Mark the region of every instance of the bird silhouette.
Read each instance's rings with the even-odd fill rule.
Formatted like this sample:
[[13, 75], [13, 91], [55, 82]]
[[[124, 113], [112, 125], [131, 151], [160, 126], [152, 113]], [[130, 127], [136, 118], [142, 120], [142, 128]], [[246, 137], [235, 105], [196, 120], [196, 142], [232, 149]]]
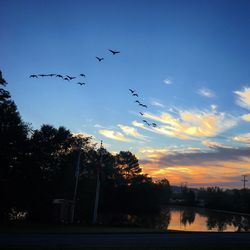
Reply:
[[83, 82], [78, 82], [77, 84], [82, 85], [80, 86], [87, 84]]
[[150, 123], [149, 123], [145, 120], [142, 121], [147, 124], [149, 127], [150, 125]]
[[133, 93], [133, 97], [134, 96], [138, 97], [138, 94], [137, 93]]
[[53, 76], [57, 74], [48, 74], [48, 76], [52, 77]]
[[30, 78], [38, 78], [38, 76], [34, 74], [30, 75]]
[[96, 60], [97, 58], [100, 63], [101, 61], [105, 59], [103, 58], [96, 57]]
[[157, 127], [157, 124], [156, 123], [152, 123], [153, 128], [154, 127]]
[[73, 77], [66, 75], [66, 77], [70, 80], [72, 80], [76, 78], [77, 77]]
[[136, 90], [129, 89], [129, 91], [133, 94], [135, 91]]
[[140, 103], [139, 105], [143, 107], [147, 108], [147, 105]]
[[85, 74], [81, 73], [80, 76], [85, 77]]
[[139, 112], [141, 116], [142, 115], [143, 117], [144, 113], [140, 112]]
[[109, 49], [110, 52], [114, 55], [120, 53], [120, 51], [116, 51], [112, 50]]
[[63, 78], [63, 76], [59, 74], [57, 74], [56, 77]]
[[68, 81], [70, 80], [66, 77], [63, 78], [63, 79]]
[[38, 76], [45, 77], [47, 75], [43, 74], [39, 74]]
[[134, 101], [140, 105], [142, 105], [139, 101], [139, 100]]

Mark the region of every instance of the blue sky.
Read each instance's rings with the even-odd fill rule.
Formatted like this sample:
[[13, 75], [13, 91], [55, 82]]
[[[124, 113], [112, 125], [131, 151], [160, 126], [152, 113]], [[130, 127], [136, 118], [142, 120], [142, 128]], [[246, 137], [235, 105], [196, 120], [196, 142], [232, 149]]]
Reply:
[[[172, 183], [187, 181], [192, 185], [206, 185], [213, 183], [223, 186], [239, 186], [240, 175], [250, 173], [250, 167], [248, 153], [250, 142], [249, 126], [250, 116], [250, 29], [250, 1], [122, 1], [25, 1], [1, 0], [0, 39], [1, 70], [9, 83], [8, 87], [24, 120], [31, 123], [34, 128], [39, 128], [42, 124], [47, 123], [57, 126], [63, 125], [76, 133], [85, 133], [93, 135], [96, 141], [104, 140], [105, 144], [110, 151], [130, 150], [140, 158], [144, 171], [156, 178], [168, 177]], [[32, 79], [29, 74], [56, 73], [78, 76], [82, 73], [86, 74], [86, 86], [76, 85], [80, 77], [70, 83], [54, 77]], [[148, 105], [148, 109], [139, 108], [129, 91], [129, 87], [136, 90], [142, 102]], [[181, 158], [180, 153], [184, 160], [174, 165], [172, 157], [170, 166], [166, 158], [174, 156]], [[142, 124], [143, 119], [157, 123], [156, 129]], [[229, 151], [237, 157], [227, 161], [223, 156]], [[120, 54], [113, 56], [107, 49], [120, 50]], [[199, 154], [213, 153], [211, 161]], [[96, 60], [96, 56], [105, 58], [100, 63]], [[139, 110], [145, 113], [144, 119], [138, 114]], [[193, 158], [195, 154], [201, 157], [199, 162]], [[212, 164], [217, 166], [215, 172]], [[193, 159], [195, 165], [189, 163]]]

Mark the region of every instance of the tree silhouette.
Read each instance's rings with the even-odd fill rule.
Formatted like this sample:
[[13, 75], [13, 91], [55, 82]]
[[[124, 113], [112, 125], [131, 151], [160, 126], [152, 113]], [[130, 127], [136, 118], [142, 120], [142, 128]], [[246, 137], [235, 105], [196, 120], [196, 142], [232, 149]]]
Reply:
[[23, 122], [15, 104], [11, 97], [9, 92], [3, 88], [8, 84], [3, 78], [1, 71], [0, 74], [0, 139], [0, 166], [1, 164], [0, 173], [0, 177], [1, 191], [0, 195], [1, 203], [0, 220], [3, 220], [4, 213], [6, 217], [12, 206], [16, 206], [22, 194], [21, 190], [23, 178], [22, 173], [24, 166], [24, 160], [26, 152], [25, 153], [27, 142], [27, 137], [29, 130], [28, 125]]

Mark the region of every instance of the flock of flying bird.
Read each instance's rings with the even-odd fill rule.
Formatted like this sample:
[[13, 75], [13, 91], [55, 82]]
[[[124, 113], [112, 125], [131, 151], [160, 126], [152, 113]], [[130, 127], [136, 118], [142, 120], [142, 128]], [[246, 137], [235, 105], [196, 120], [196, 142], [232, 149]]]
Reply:
[[[149, 123], [147, 120], [143, 119], [142, 121], [149, 126], [157, 127], [157, 124], [155, 123]], [[137, 91], [130, 89], [128, 90], [131, 92], [132, 96], [139, 97], [138, 93], [135, 92]], [[146, 108], [148, 108], [147, 105], [146, 105], [142, 103], [138, 100], [134, 101], [137, 103], [138, 103], [139, 106]], [[139, 112], [140, 115], [143, 116], [144, 116], [144, 113], [143, 112]]]
[[[67, 81], [71, 81], [77, 78], [76, 76], [72, 76], [59, 74], [32, 74], [31, 73], [30, 78], [47, 77], [53, 77], [60, 78], [63, 80]], [[149, 126], [157, 127], [157, 124], [155, 123], [150, 123], [146, 120], [144, 118], [143, 122]], [[144, 108], [148, 108], [147, 105], [146, 105], [142, 103], [138, 100], [134, 101], [139, 104], [138, 105]], [[129, 89], [130, 93], [131, 91], [132, 96], [139, 97], [135, 90]], [[118, 54], [121, 52], [119, 51], [109, 49], [109, 53], [110, 52], [114, 55]], [[97, 58], [98, 62], [100, 62], [104, 60], [104, 57], [100, 57], [96, 56], [96, 60]], [[82, 86], [87, 84], [86, 83], [81, 81], [76, 83]], [[78, 75], [81, 77], [86, 77], [86, 75], [82, 73]], [[143, 112], [139, 112], [139, 113], [142, 117], [144, 114]]]
[[[78, 77], [73, 76], [58, 74], [34, 74], [30, 75], [30, 78], [47, 77], [52, 77], [54, 76], [58, 78], [61, 78], [62, 80], [69, 81], [76, 79]], [[87, 84], [84, 82], [77, 82], [77, 84], [82, 85], [80, 86]], [[82, 74], [82, 73], [78, 76], [85, 77], [85, 74]]]
[[[31, 73], [30, 78], [47, 77], [52, 77], [54, 76], [58, 78], [61, 78], [62, 80], [69, 81], [73, 80], [77, 78], [76, 76], [72, 76], [59, 74], [32, 74]], [[109, 49], [110, 52], [114, 55], [120, 53], [120, 51], [111, 50]], [[97, 57], [96, 55], [96, 59], [100, 62], [105, 59], [102, 57]], [[84, 82], [78, 82], [76, 83], [82, 86], [87, 84]], [[86, 75], [82, 73], [78, 76], [85, 77], [86, 77]]]

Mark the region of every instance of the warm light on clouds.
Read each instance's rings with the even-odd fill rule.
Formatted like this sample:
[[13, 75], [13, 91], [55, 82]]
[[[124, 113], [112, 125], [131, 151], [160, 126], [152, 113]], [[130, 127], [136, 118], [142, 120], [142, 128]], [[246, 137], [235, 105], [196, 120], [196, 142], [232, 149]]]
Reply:
[[233, 138], [234, 141], [245, 143], [250, 145], [250, 133], [244, 133], [246, 134], [241, 134], [234, 137]]
[[250, 87], [244, 87], [243, 90], [239, 91], [237, 91], [233, 92], [237, 95], [237, 104], [241, 106], [242, 107], [249, 109], [250, 109]]
[[219, 143], [214, 141], [203, 140], [205, 141], [202, 141], [202, 144], [210, 148], [214, 148], [221, 147], [223, 146]]
[[249, 122], [250, 122], [250, 113], [248, 114], [242, 115], [241, 118], [246, 121]]
[[206, 88], [202, 88], [198, 90], [198, 94], [205, 97], [211, 98], [215, 96], [215, 95], [212, 90]]
[[99, 133], [104, 136], [108, 138], [116, 140], [125, 142], [129, 142], [131, 140], [127, 138], [121, 133], [116, 131], [110, 130], [99, 130]]
[[182, 182], [188, 182], [188, 185], [206, 186], [210, 186], [214, 183], [225, 183], [222, 185], [232, 185], [229, 183], [235, 183], [240, 187], [240, 175], [245, 174], [250, 172], [250, 160], [249, 156], [250, 152], [250, 148], [221, 148], [214, 142], [204, 142], [204, 144], [211, 145], [215, 147], [205, 152], [199, 149], [190, 149], [189, 151], [179, 147], [159, 149], [149, 148], [142, 148], [138, 153], [140, 156], [140, 164], [142, 167], [144, 172], [149, 174], [152, 177], [158, 179], [167, 178], [171, 184], [178, 184]]
[[159, 134], [163, 134], [168, 136], [175, 137], [185, 140], [194, 138], [205, 137], [211, 137], [215, 136], [224, 131], [235, 126], [237, 123], [236, 119], [223, 113], [218, 113], [210, 111], [202, 111], [198, 110], [192, 111], [181, 111], [181, 109], [175, 117], [168, 113], [163, 113], [160, 115], [156, 115], [149, 113], [144, 113], [144, 117], [153, 120], [158, 123], [158, 126], [154, 128], [149, 128], [138, 122], [133, 122], [133, 125]]
[[134, 137], [138, 139], [145, 140], [147, 139], [147, 137], [139, 133], [136, 128], [129, 126], [119, 124], [118, 126], [123, 132], [124, 133], [127, 135]]

